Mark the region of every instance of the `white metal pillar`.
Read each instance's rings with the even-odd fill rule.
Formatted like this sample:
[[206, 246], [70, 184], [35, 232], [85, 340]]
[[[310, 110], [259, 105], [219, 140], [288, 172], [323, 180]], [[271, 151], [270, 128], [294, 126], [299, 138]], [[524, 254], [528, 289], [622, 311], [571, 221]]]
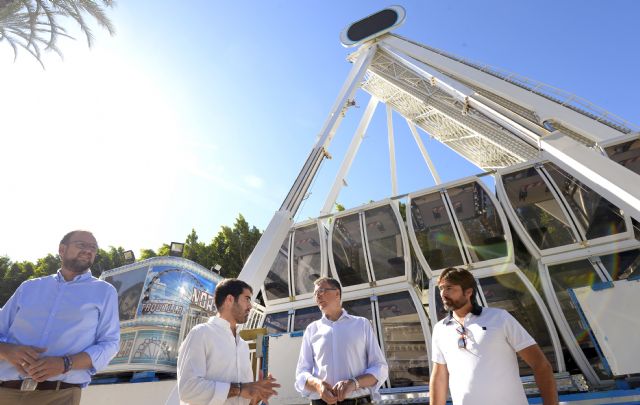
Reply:
[[392, 116], [392, 110], [391, 106], [387, 103], [386, 108], [387, 126], [390, 163], [391, 187], [391, 195], [396, 197], [397, 193], [397, 173], [396, 169], [395, 148], [393, 127]]
[[441, 184], [441, 180], [439, 175], [418, 133], [414, 123], [407, 118], [407, 123], [415, 140], [420, 151], [429, 169], [430, 173], [434, 179], [436, 185]]
[[367, 106], [345, 156], [343, 160], [331, 190], [328, 195], [320, 214], [322, 216], [331, 213], [340, 191], [345, 183], [347, 176], [356, 155], [363, 140], [376, 108], [379, 102], [377, 98], [372, 96]]
[[277, 255], [279, 248], [293, 223], [293, 219], [323, 159], [328, 156], [326, 149], [329, 145], [337, 129], [352, 98], [369, 66], [377, 49], [376, 45], [371, 46], [365, 45], [358, 52], [357, 58], [340, 92], [308, 158], [279, 210], [274, 215], [244, 266], [238, 277], [250, 285], [256, 295]]

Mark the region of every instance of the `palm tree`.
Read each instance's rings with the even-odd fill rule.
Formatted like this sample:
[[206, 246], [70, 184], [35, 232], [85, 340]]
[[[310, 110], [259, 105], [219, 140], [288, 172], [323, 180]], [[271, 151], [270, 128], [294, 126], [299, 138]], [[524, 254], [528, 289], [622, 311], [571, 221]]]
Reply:
[[113, 7], [113, 0], [0, 0], [0, 43], [5, 41], [12, 47], [14, 54], [14, 61], [18, 54], [18, 49], [22, 48], [34, 56], [44, 68], [41, 58], [41, 50], [52, 50], [62, 55], [56, 43], [59, 36], [72, 38], [60, 24], [60, 18], [70, 17], [78, 23], [87, 40], [89, 48], [93, 42], [93, 33], [85, 19], [86, 15], [93, 17], [99, 25], [106, 29], [112, 35], [116, 32], [105, 12], [105, 7]]

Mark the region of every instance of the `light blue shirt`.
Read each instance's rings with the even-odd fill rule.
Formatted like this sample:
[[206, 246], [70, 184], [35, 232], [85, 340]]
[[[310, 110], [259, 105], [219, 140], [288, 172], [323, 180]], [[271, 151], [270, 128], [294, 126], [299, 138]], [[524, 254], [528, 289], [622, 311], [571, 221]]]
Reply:
[[388, 366], [374, 333], [370, 321], [366, 318], [350, 315], [343, 309], [342, 315], [337, 321], [331, 321], [325, 316], [309, 325], [305, 330], [297, 365], [295, 387], [298, 392], [311, 399], [318, 399], [319, 395], [306, 389], [305, 385], [307, 380], [312, 376], [317, 377], [333, 386], [339, 381], [346, 380], [365, 374], [372, 374], [377, 380], [377, 384], [367, 388], [362, 388], [351, 393], [348, 398], [355, 398], [366, 395], [371, 395], [374, 401], [380, 398], [378, 390], [388, 377]]
[[[119, 348], [120, 334], [117, 293], [113, 286], [92, 276], [89, 270], [70, 281], [65, 281], [59, 270], [55, 275], [28, 280], [22, 283], [0, 311], [0, 342], [40, 347], [48, 349], [40, 356], [63, 356], [86, 352], [92, 360], [93, 368], [82, 370], [72, 370], [65, 374], [54, 376], [49, 380], [86, 385], [90, 382], [91, 377], [97, 371], [106, 367]], [[0, 361], [0, 381], [20, 380], [24, 378], [10, 362]]]

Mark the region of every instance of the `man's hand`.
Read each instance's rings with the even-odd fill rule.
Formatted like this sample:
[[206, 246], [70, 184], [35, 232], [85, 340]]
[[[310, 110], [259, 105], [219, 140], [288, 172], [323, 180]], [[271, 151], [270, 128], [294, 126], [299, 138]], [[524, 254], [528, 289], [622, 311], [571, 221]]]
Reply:
[[26, 365], [25, 369], [30, 377], [37, 382], [42, 382], [50, 378], [64, 373], [64, 361], [62, 357], [44, 357], [27, 366]]
[[346, 400], [347, 396], [355, 390], [355, 383], [351, 380], [343, 380], [336, 383], [333, 387], [333, 391], [337, 397], [337, 401], [341, 401]]
[[22, 375], [29, 375], [27, 369], [38, 361], [40, 354], [46, 351], [46, 349], [32, 346], [19, 345], [3, 343], [4, 344], [0, 344], [0, 359], [4, 360], [12, 364], [18, 371]]
[[333, 404], [337, 403], [338, 399], [335, 392], [333, 388], [330, 384], [325, 381], [318, 380], [318, 382], [316, 385], [316, 391], [320, 396], [322, 400], [329, 404]]
[[256, 404], [261, 401], [268, 404], [268, 401], [270, 397], [277, 394], [274, 388], [279, 388], [281, 385], [276, 382], [277, 381], [270, 373], [266, 379], [261, 379], [255, 382], [249, 383], [243, 383], [240, 392], [241, 397], [251, 400], [251, 404]]

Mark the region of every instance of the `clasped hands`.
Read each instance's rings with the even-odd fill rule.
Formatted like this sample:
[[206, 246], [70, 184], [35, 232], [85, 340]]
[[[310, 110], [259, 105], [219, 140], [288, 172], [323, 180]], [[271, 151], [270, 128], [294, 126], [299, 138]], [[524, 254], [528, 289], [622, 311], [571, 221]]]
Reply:
[[341, 401], [347, 399], [347, 396], [355, 390], [355, 383], [351, 380], [344, 380], [337, 382], [333, 387], [325, 381], [321, 381], [317, 388], [317, 391], [323, 401], [324, 401], [328, 404], [334, 404]]
[[64, 373], [64, 361], [62, 357], [55, 357], [41, 356], [41, 353], [45, 352], [47, 348], [40, 348], [32, 346], [5, 344], [2, 348], [0, 359], [3, 358], [14, 366], [20, 374], [31, 378], [37, 382], [42, 382], [54, 376]]

